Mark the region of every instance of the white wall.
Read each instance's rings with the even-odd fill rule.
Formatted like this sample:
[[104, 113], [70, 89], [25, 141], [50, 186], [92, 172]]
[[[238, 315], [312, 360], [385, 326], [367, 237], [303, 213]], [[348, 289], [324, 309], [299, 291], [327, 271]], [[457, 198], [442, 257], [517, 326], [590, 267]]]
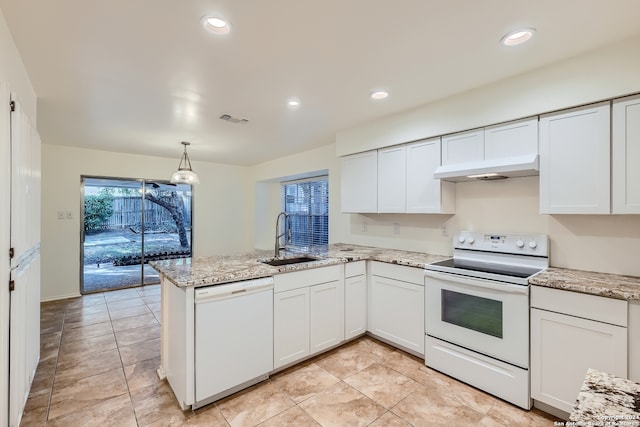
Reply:
[[[328, 169], [330, 178], [330, 243], [347, 243], [447, 255], [451, 254], [453, 234], [461, 230], [504, 232], [540, 233], [550, 235], [551, 266], [640, 276], [640, 264], [637, 256], [640, 245], [640, 215], [539, 215], [539, 177], [526, 177], [495, 181], [477, 181], [456, 183], [456, 215], [420, 214], [344, 214], [340, 212], [340, 161], [332, 152], [334, 144], [325, 147], [263, 164], [254, 168], [254, 179], [258, 181], [255, 199], [256, 248], [273, 249], [275, 217], [280, 210], [278, 185], [264, 181], [280, 176], [286, 176], [323, 168]], [[394, 223], [400, 224], [400, 234], [394, 234]], [[367, 232], [363, 231], [362, 224], [367, 222]]]
[[[50, 145], [43, 145], [42, 178], [42, 299], [47, 300], [79, 295], [80, 271], [80, 175], [156, 179], [167, 180], [178, 165], [179, 157], [171, 159], [117, 153]], [[253, 220], [253, 193], [248, 168], [201, 162], [192, 162], [195, 171], [199, 174], [201, 183], [193, 187], [193, 251], [195, 256], [203, 256], [247, 251], [253, 248], [253, 231], [245, 226]], [[71, 211], [73, 220], [57, 220], [57, 211]]]
[[337, 242], [342, 235], [339, 191], [340, 185], [340, 161], [335, 155], [335, 144], [331, 143], [322, 147], [260, 164], [253, 167], [251, 180], [255, 183], [253, 199], [256, 203], [253, 207], [254, 217], [253, 228], [255, 236], [255, 247], [259, 249], [274, 249], [275, 241], [275, 223], [277, 215], [281, 210], [280, 201], [280, 181], [293, 179], [308, 176], [310, 172], [328, 171], [329, 179], [329, 242]]
[[[256, 248], [272, 249], [274, 242], [274, 221], [279, 209], [279, 184], [267, 182], [276, 177], [298, 174], [306, 170], [328, 169], [330, 178], [330, 243], [339, 242], [450, 255], [452, 236], [460, 230], [537, 233], [548, 234], [551, 242], [551, 265], [561, 267], [640, 276], [640, 265], [637, 261], [637, 249], [640, 245], [640, 215], [539, 215], [539, 186], [538, 177], [513, 178], [499, 181], [477, 181], [456, 183], [456, 215], [414, 214], [344, 214], [340, 212], [340, 161], [332, 152], [333, 144], [320, 149], [298, 154], [257, 166], [254, 171], [256, 182], [255, 205]], [[394, 223], [400, 224], [400, 234], [394, 234]], [[362, 231], [362, 223], [367, 223], [367, 232]]]
[[[365, 150], [552, 110], [557, 108], [640, 91], [640, 56], [635, 54], [640, 46], [640, 38], [634, 38], [618, 45], [505, 81], [482, 88], [413, 111], [337, 133], [337, 142], [329, 141], [323, 147], [247, 168], [203, 163], [193, 163], [203, 182], [194, 190], [194, 251], [196, 255], [231, 253], [256, 248], [273, 249], [275, 218], [279, 210], [279, 178], [297, 176], [311, 171], [328, 170], [330, 178], [330, 241], [448, 254], [451, 250], [451, 236], [461, 229], [496, 231], [520, 231], [546, 233], [551, 237], [552, 265], [625, 274], [640, 275], [640, 265], [631, 256], [640, 243], [640, 216], [542, 216], [538, 214], [538, 178], [521, 178], [504, 181], [457, 183], [457, 215], [353, 215], [340, 213], [340, 162], [336, 154]], [[77, 295], [79, 286], [79, 238], [80, 174], [164, 179], [176, 167], [175, 160], [43, 145], [42, 259], [43, 263], [42, 297], [46, 299]], [[55, 218], [57, 210], [74, 211], [74, 221], [60, 221]], [[393, 223], [400, 223], [400, 234], [393, 234]], [[362, 231], [362, 222], [367, 222], [367, 232]]]
[[36, 95], [19, 53], [15, 45], [1, 9], [0, 10], [0, 80], [10, 83], [10, 89], [17, 94], [17, 98], [20, 102], [22, 107], [33, 123], [36, 124]]
[[[549, 234], [552, 266], [640, 276], [637, 249], [640, 245], [640, 215], [539, 215], [539, 182], [537, 177], [514, 178], [502, 181], [456, 183], [456, 215], [396, 214], [340, 214], [340, 161], [330, 150], [330, 145], [320, 150], [314, 150], [255, 166], [255, 182], [326, 167], [330, 174], [330, 241], [427, 252], [446, 255], [452, 252], [452, 236], [460, 230], [540, 233]], [[335, 153], [343, 155], [495, 123], [628, 94], [640, 91], [640, 54], [640, 36], [548, 67], [465, 93], [410, 111], [339, 132], [335, 144]], [[262, 187], [256, 200], [256, 245], [269, 248], [273, 246], [273, 221], [279, 208], [269, 204], [268, 192]], [[260, 214], [267, 211], [268, 220], [262, 224]], [[394, 223], [400, 224], [399, 234], [394, 234]], [[257, 187], [269, 186], [262, 181]]]
[[601, 100], [625, 95], [640, 91], [639, 75], [640, 69], [640, 35], [628, 40], [527, 73], [473, 90], [405, 112], [338, 132], [336, 150], [339, 156], [489, 125]]

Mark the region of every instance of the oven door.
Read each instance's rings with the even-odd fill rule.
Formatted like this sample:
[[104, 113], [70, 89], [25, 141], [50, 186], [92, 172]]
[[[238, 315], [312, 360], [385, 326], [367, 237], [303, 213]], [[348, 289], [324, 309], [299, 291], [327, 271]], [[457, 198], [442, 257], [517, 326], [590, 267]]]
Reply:
[[526, 369], [529, 364], [529, 287], [439, 272], [425, 271], [425, 328], [426, 334]]

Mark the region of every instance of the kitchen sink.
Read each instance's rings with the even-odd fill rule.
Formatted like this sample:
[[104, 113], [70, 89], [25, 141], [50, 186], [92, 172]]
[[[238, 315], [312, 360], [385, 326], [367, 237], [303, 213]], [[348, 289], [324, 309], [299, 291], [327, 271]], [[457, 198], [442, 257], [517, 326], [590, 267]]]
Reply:
[[316, 261], [318, 260], [318, 258], [307, 256], [296, 256], [298, 257], [282, 258], [274, 258], [266, 260], [261, 260], [260, 262], [273, 266], [278, 266], [294, 264]]

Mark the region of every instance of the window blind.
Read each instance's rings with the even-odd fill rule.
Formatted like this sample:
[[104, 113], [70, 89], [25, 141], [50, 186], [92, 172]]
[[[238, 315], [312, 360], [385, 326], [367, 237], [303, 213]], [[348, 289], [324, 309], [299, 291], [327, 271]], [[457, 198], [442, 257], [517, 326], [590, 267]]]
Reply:
[[288, 219], [291, 231], [291, 241], [290, 245], [302, 250], [307, 250], [320, 245], [328, 245], [328, 176], [323, 176], [306, 180], [282, 183], [281, 190], [282, 210], [289, 215]]

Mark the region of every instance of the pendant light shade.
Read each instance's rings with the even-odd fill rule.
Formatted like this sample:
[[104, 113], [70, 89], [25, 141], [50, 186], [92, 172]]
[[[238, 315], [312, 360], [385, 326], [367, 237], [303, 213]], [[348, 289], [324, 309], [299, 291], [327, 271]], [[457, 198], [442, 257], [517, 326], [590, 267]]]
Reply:
[[199, 183], [198, 175], [194, 172], [193, 172], [190, 160], [187, 153], [187, 146], [191, 144], [188, 142], [181, 142], [182, 145], [184, 145], [184, 151], [179, 164], [178, 170], [174, 172], [171, 178], [170, 182], [178, 184], [195, 184]]

